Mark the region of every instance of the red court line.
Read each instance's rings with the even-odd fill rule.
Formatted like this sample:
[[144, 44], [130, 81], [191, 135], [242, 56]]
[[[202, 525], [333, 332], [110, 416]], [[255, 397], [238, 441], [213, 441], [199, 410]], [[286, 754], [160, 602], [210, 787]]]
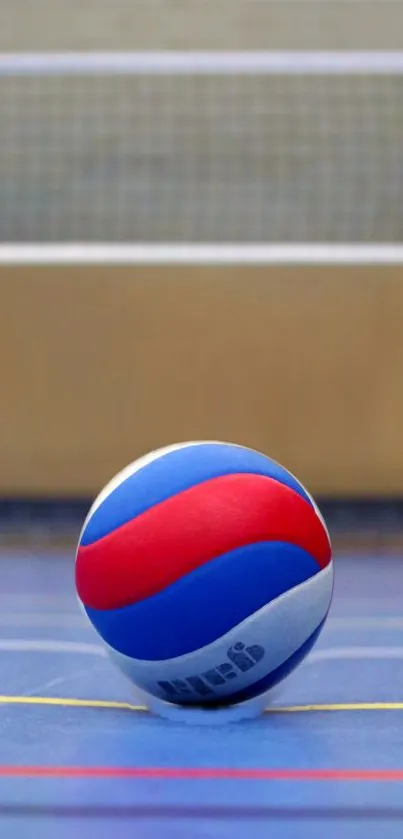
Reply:
[[59, 766], [6, 766], [0, 766], [0, 777], [7, 778], [17, 777], [26, 778], [84, 778], [94, 779], [98, 778], [188, 780], [256, 780], [279, 781], [389, 781], [403, 782], [403, 769], [391, 770], [329, 769], [312, 769], [216, 768], [181, 768], [159, 767], [89, 767]]

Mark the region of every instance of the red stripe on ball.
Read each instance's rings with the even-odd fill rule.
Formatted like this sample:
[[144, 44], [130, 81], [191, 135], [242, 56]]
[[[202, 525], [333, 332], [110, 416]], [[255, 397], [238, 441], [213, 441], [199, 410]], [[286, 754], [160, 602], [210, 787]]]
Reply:
[[79, 597], [86, 606], [101, 609], [113, 609], [132, 604], [157, 593], [214, 557], [244, 545], [260, 541], [285, 541], [300, 546], [314, 557], [321, 569], [331, 560], [331, 550], [327, 534], [313, 507], [292, 489], [270, 478], [258, 475], [238, 474], [217, 478], [197, 485], [157, 505], [96, 542], [79, 548], [76, 561], [76, 584]]

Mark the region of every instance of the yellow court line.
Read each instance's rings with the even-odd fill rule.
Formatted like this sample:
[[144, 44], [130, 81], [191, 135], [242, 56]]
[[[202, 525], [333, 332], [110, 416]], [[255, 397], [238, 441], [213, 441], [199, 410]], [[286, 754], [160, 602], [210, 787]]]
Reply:
[[377, 703], [351, 703], [329, 704], [322, 704], [287, 706], [285, 707], [275, 706], [265, 709], [265, 713], [269, 714], [282, 713], [282, 714], [289, 713], [324, 712], [351, 711], [403, 710], [403, 702], [379, 702]]
[[[92, 708], [97, 709], [102, 708], [124, 710], [135, 712], [149, 712], [148, 706], [140, 705], [133, 705], [129, 703], [116, 701], [51, 697], [23, 696], [14, 696], [0, 695], [0, 704], [55, 706]], [[377, 711], [396, 710], [403, 711], [403, 702], [377, 702], [373, 703], [357, 703], [323, 704], [284, 706], [273, 706], [265, 709], [264, 714], [281, 714], [294, 713], [352, 711]]]
[[68, 698], [51, 697], [23, 696], [14, 696], [0, 695], [0, 704], [40, 705], [45, 706], [83, 707], [86, 708], [102, 708], [126, 710], [141, 712], [149, 711], [146, 706], [138, 705], [116, 701], [100, 700], [91, 700]]

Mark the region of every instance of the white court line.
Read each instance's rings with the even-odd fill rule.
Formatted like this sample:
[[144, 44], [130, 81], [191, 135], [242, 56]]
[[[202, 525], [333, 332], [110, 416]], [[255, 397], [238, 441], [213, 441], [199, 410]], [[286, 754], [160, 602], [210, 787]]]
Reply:
[[339, 660], [356, 660], [403, 659], [403, 647], [389, 647], [382, 646], [378, 647], [364, 646], [354, 646], [352, 647], [338, 647], [321, 650], [317, 650], [310, 653], [306, 660], [307, 663], [312, 664], [322, 661]]
[[[72, 613], [48, 612], [44, 611], [40, 612], [0, 612], [0, 626], [36, 627], [73, 628], [83, 629], [88, 631], [93, 629], [85, 615], [81, 614], [80, 609]], [[326, 632], [338, 632], [352, 629], [357, 630], [377, 630], [381, 631], [396, 630], [403, 630], [403, 617], [392, 616], [390, 617], [373, 617], [329, 618], [326, 625]]]
[[403, 629], [403, 617], [392, 616], [390, 617], [363, 617], [341, 618], [330, 618], [325, 626], [330, 630], [359, 629], [371, 629], [384, 630]]
[[24, 696], [29, 697], [46, 692], [50, 689], [65, 683], [71, 684], [74, 681], [84, 676], [92, 675], [97, 672], [103, 671], [105, 667], [105, 663], [99, 664], [99, 663], [89, 668], [88, 666], [52, 679], [35, 686], [28, 691], [24, 692]]
[[107, 651], [100, 645], [87, 643], [68, 641], [40, 640], [8, 639], [0, 639], [0, 651], [5, 652], [19, 652], [72, 654], [101, 656], [102, 657], [107, 657]]
[[49, 613], [34, 613], [18, 612], [0, 613], [0, 626], [15, 627], [41, 627], [64, 628], [91, 630], [92, 628], [88, 620], [86, 622], [85, 618], [78, 613], [75, 615], [71, 614]]
[[[21, 652], [75, 654], [84, 655], [92, 655], [107, 658], [108, 654], [102, 645], [68, 641], [38, 640], [10, 639], [0, 639], [0, 652]], [[308, 655], [306, 662], [312, 664], [322, 661], [335, 660], [361, 660], [398, 659], [403, 659], [403, 646], [381, 646], [377, 647], [367, 646], [347, 646], [329, 648], [322, 650], [315, 650]]]
[[70, 610], [76, 602], [74, 595], [70, 596], [60, 595], [34, 593], [30, 594], [22, 594], [12, 592], [2, 592], [0, 595], [0, 604], [5, 603], [10, 606], [11, 604], [21, 606], [26, 606], [29, 611], [33, 606], [49, 612], [56, 611], [62, 607], [66, 610]]

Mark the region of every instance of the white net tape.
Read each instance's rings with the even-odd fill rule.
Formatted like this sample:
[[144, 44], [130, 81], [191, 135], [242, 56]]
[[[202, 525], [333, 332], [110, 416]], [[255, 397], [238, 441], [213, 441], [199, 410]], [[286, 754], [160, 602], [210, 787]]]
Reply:
[[403, 244], [403, 53], [393, 54], [220, 54], [146, 55], [4, 56], [0, 59], [0, 241], [4, 243], [112, 243], [229, 244], [314, 243]]

